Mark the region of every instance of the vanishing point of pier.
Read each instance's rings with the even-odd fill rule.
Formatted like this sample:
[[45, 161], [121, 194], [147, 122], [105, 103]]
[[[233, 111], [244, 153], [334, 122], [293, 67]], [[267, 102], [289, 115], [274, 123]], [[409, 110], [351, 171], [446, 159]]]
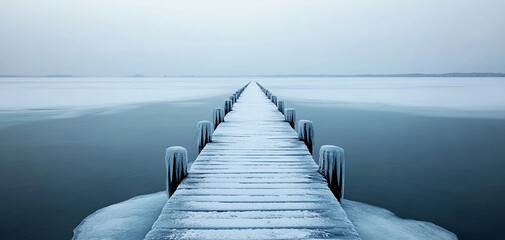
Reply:
[[230, 99], [225, 101], [225, 107], [214, 110], [214, 123], [203, 121], [198, 123], [199, 135], [198, 141], [201, 152], [191, 167], [187, 166], [187, 158], [186, 149], [179, 147], [167, 148], [167, 190], [170, 197], [157, 220], [145, 239], [355, 239], [359, 239], [357, 232], [339, 203], [343, 193], [344, 168], [343, 161], [343, 150], [334, 146], [323, 146], [319, 153], [319, 166], [312, 157], [312, 139], [313, 135], [312, 122], [301, 120], [296, 125], [296, 114], [294, 109], [283, 108], [285, 103], [259, 84], [250, 83], [236, 92]]

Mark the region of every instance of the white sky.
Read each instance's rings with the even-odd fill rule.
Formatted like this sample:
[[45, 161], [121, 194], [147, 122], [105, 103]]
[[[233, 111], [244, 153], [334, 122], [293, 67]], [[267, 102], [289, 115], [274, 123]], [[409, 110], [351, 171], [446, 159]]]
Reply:
[[0, 0], [0, 74], [128, 75], [138, 73], [149, 75], [209, 74], [214, 75], [281, 74], [308, 73], [334, 74], [438, 72], [505, 72], [505, 0], [424, 0], [420, 1], [390, 0], [319, 1], [279, 0], [180, 1], [150, 0]]

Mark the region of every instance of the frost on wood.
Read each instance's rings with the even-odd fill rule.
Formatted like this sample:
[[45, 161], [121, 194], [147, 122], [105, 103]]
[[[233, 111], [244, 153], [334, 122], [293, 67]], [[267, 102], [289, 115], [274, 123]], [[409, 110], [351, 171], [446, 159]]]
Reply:
[[226, 101], [225, 99], [224, 106], [225, 115], [229, 113], [232, 109], [232, 101], [228, 99]]
[[187, 156], [187, 150], [183, 147], [177, 146], [173, 146], [175, 147], [170, 147], [166, 149], [166, 153], [165, 160], [167, 176], [166, 185], [166, 190], [169, 197], [174, 193], [177, 187], [182, 180], [187, 174], [187, 167], [188, 163]]
[[224, 109], [222, 108], [214, 108], [213, 113], [213, 123], [214, 129], [222, 122], [224, 122]]
[[299, 140], [303, 140], [306, 145], [310, 153], [312, 154], [313, 150], [313, 144], [314, 132], [313, 125], [312, 121], [308, 120], [300, 120], [298, 123], [298, 134]]
[[285, 111], [285, 119], [290, 125], [294, 130], [295, 128], [296, 116], [296, 112], [294, 108], [286, 108]]
[[281, 100], [280, 99], [277, 103], [278, 110], [282, 113], [284, 114], [284, 101]]
[[339, 201], [344, 198], [345, 168], [345, 163], [344, 150], [339, 147], [331, 145], [324, 145], [320, 147], [319, 156], [319, 172], [327, 179], [329, 187], [335, 196]]
[[213, 130], [214, 128], [212, 123], [208, 121], [199, 121], [197, 125], [198, 139], [197, 141], [199, 154], [201, 152], [207, 143], [211, 142]]

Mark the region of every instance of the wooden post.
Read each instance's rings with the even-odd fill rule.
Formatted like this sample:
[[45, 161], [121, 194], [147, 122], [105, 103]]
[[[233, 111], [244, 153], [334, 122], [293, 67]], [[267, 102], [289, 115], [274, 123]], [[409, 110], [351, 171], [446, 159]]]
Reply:
[[198, 138], [197, 142], [198, 146], [198, 150], [199, 154], [202, 151], [206, 144], [212, 141], [212, 137], [213, 129], [214, 129], [211, 122], [207, 121], [201, 121], [197, 123], [198, 134]]
[[339, 147], [331, 145], [324, 145], [320, 147], [319, 156], [319, 172], [327, 179], [328, 185], [331, 190], [339, 202], [344, 198], [345, 169], [345, 163], [344, 150]]
[[306, 120], [300, 120], [298, 123], [298, 134], [299, 140], [303, 140], [306, 145], [310, 153], [312, 154], [313, 150], [313, 144], [314, 132], [313, 125], [312, 121]]
[[169, 198], [171, 197], [177, 188], [180, 183], [187, 174], [187, 168], [188, 164], [187, 155], [187, 150], [183, 147], [178, 146], [174, 146], [166, 149], [165, 163], [166, 167], [166, 191]]
[[284, 114], [284, 101], [280, 100], [277, 102], [278, 109], [280, 112]]
[[213, 113], [213, 123], [214, 129], [216, 129], [218, 125], [222, 122], [224, 122], [224, 109], [222, 108], [214, 108]]
[[232, 109], [232, 101], [228, 99], [226, 100], [225, 101], [224, 107], [225, 115], [229, 113]]
[[296, 117], [296, 113], [295, 109], [291, 108], [286, 108], [285, 111], [285, 119], [290, 125], [293, 129], [295, 129]]

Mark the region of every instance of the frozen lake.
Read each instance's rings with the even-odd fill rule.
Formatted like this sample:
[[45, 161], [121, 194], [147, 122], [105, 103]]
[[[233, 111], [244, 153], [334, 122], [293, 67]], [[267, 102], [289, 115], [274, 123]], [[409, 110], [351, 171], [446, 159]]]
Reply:
[[327, 103], [354, 108], [387, 110], [434, 116], [495, 117], [505, 118], [505, 83], [504, 78], [311, 78], [196, 78], [0, 78], [0, 111], [7, 112], [25, 111], [52, 112], [63, 110], [68, 114], [68, 110], [83, 111], [104, 107], [112, 107], [159, 102], [176, 102], [228, 94], [227, 90], [252, 80], [265, 84], [282, 99], [309, 102]]
[[500, 239], [505, 233], [501, 226], [505, 213], [504, 201], [505, 173], [505, 136], [505, 79], [497, 78], [256, 78], [55, 78], [0, 78], [0, 162], [1, 238], [12, 239], [69, 239], [75, 226], [84, 218], [96, 210], [141, 194], [150, 194], [164, 188], [163, 156], [166, 146], [179, 145], [187, 147], [192, 160], [196, 155], [195, 125], [197, 121], [211, 118], [212, 108], [221, 105], [224, 98], [248, 81], [257, 80], [287, 102], [285, 107], [295, 107], [299, 118], [313, 119], [316, 131], [316, 149], [323, 144], [339, 145], [346, 149], [347, 169], [346, 198], [387, 208], [401, 217], [433, 222], [455, 233], [462, 239]]

